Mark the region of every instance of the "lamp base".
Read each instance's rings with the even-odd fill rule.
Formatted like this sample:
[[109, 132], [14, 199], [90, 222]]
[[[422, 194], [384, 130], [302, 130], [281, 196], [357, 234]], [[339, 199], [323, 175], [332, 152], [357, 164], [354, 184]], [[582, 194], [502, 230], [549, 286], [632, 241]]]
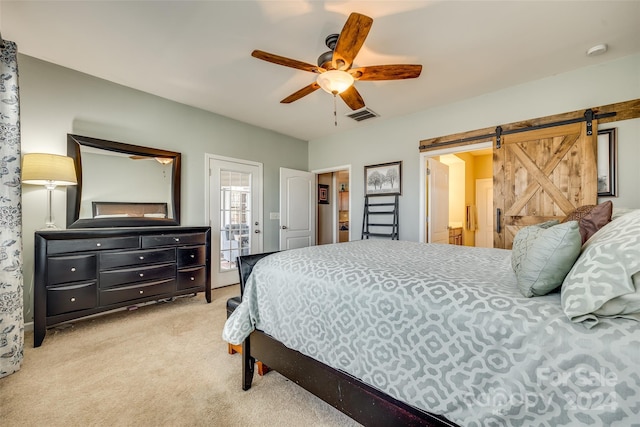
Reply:
[[42, 230], [54, 230], [59, 228], [55, 224], [52, 207], [53, 203], [52, 201], [53, 195], [53, 191], [56, 186], [54, 182], [49, 182], [45, 187], [47, 190], [47, 214], [45, 218], [45, 226]]

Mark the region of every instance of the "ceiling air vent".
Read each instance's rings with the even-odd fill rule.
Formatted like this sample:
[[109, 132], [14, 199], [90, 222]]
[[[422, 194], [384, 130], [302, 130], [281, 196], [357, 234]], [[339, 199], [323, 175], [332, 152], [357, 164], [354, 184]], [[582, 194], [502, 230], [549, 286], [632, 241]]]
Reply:
[[366, 107], [354, 111], [345, 115], [348, 117], [353, 119], [357, 121], [361, 121], [377, 117], [379, 117], [379, 115], [373, 111]]

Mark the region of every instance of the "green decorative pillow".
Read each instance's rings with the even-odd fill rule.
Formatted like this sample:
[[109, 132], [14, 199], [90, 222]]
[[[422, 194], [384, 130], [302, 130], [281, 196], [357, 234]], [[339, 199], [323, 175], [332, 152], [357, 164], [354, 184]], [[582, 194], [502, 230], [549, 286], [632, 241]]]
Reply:
[[620, 317], [640, 320], [640, 209], [618, 217], [600, 229], [585, 245], [580, 256], [565, 279], [562, 287], [561, 300], [564, 312], [570, 320], [577, 323], [582, 322], [586, 327], [590, 328], [597, 324], [600, 318], [609, 318]]
[[582, 244], [578, 221], [570, 221], [562, 224], [553, 225], [549, 222], [541, 224], [522, 228], [515, 236], [512, 248], [512, 267], [516, 275], [519, 290], [525, 297], [540, 296], [545, 295], [560, 286], [579, 255]]

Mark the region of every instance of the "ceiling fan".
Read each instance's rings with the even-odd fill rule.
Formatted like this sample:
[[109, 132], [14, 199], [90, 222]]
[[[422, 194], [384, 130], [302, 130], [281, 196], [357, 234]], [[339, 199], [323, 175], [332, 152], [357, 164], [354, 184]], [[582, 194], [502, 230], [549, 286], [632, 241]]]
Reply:
[[155, 160], [163, 165], [166, 165], [172, 162], [173, 160], [172, 158], [162, 157], [156, 157], [144, 156], [136, 155], [132, 155], [128, 157], [133, 160], [148, 160], [155, 159]]
[[316, 81], [283, 99], [280, 103], [291, 103], [321, 88], [335, 97], [337, 93], [353, 111], [365, 107], [364, 100], [353, 84], [356, 80], [375, 81], [409, 79], [419, 77], [423, 65], [400, 64], [396, 65], [382, 65], [352, 68], [354, 60], [363, 45], [373, 23], [373, 19], [358, 13], [351, 13], [346, 22], [340, 34], [331, 34], [326, 39], [326, 44], [331, 50], [322, 54], [318, 59], [317, 66], [303, 62], [258, 50], [252, 51], [252, 56], [272, 63], [318, 74]]

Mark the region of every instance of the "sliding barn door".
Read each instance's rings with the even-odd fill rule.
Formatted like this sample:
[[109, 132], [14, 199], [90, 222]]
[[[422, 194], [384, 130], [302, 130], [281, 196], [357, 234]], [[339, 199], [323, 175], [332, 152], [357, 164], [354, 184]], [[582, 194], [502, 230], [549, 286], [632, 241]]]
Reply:
[[515, 235], [521, 227], [555, 219], [561, 219], [574, 209], [582, 205], [597, 203], [597, 124], [593, 120], [593, 135], [586, 135], [586, 122], [582, 122], [504, 135], [499, 149], [494, 143], [494, 225], [494, 247], [510, 249]]

